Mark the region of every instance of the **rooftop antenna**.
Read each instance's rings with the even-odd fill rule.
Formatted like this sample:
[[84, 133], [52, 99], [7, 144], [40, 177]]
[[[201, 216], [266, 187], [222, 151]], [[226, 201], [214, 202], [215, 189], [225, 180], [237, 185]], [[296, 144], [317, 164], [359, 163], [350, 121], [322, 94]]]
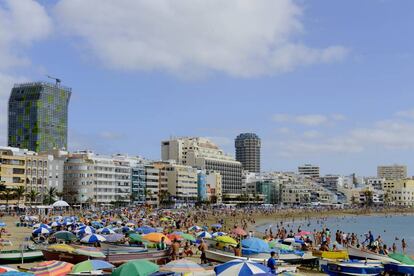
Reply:
[[61, 79], [53, 77], [49, 75], [47, 75], [47, 78], [52, 79], [54, 79], [56, 82], [56, 86], [60, 86], [61, 80]]

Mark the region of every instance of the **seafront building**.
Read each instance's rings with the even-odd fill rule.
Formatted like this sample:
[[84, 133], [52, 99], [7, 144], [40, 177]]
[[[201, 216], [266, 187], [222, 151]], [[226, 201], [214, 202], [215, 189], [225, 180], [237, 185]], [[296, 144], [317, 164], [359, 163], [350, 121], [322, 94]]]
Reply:
[[8, 106], [8, 146], [26, 149], [37, 152], [49, 151], [54, 149], [67, 150], [68, 122], [68, 106], [71, 94], [71, 88], [61, 86], [59, 81], [55, 84], [44, 82], [27, 83], [15, 84], [11, 91]]
[[199, 169], [219, 172], [222, 178], [222, 188], [223, 200], [228, 202], [235, 201], [241, 193], [242, 187], [242, 164], [223, 152], [219, 147], [207, 138], [197, 137], [180, 137], [161, 142], [161, 152], [162, 160], [175, 160], [178, 164], [187, 165]]
[[407, 167], [404, 165], [398, 165], [394, 164], [396, 165], [382, 166], [378, 166], [377, 169], [377, 177], [379, 178], [383, 178], [387, 180], [406, 179], [407, 177]]
[[[38, 193], [38, 194], [32, 203], [41, 202], [43, 201], [45, 195], [50, 188], [55, 188], [56, 192], [62, 192], [63, 188], [63, 175], [64, 159], [47, 154], [39, 154], [29, 150], [10, 147], [0, 147], [0, 185], [7, 189], [16, 189], [20, 187], [24, 188], [26, 193], [30, 193], [32, 190]], [[19, 200], [16, 198], [11, 198], [10, 202], [15, 202]], [[28, 201], [30, 200], [24, 197], [23, 197], [21, 202]], [[2, 199], [2, 203], [6, 202]]]
[[383, 183], [383, 189], [386, 193], [386, 198], [384, 201], [388, 204], [402, 206], [414, 206], [414, 180], [410, 179], [396, 179], [394, 180], [385, 180]]
[[103, 206], [115, 204], [126, 205], [131, 201], [131, 186], [132, 168], [140, 161], [139, 158], [126, 157], [121, 155], [109, 156], [103, 156], [95, 154], [90, 151], [80, 151], [69, 154], [65, 164], [64, 181], [64, 199], [72, 203], [86, 204], [90, 205]]
[[260, 150], [261, 152], [261, 140], [256, 134], [252, 133], [242, 133], [236, 137], [235, 141], [236, 159], [238, 161], [242, 164], [244, 170], [246, 170], [250, 172], [259, 173], [261, 164], [260, 163], [261, 155]]
[[309, 176], [314, 178], [318, 178], [320, 175], [320, 167], [315, 165], [310, 164], [306, 164], [298, 167], [298, 172], [300, 175]]

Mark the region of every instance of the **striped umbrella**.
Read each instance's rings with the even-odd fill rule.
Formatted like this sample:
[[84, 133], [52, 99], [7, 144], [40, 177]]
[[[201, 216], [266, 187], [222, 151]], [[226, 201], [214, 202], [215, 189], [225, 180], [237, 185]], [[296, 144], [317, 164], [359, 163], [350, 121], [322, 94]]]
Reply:
[[135, 231], [139, 233], [146, 234], [152, 233], [157, 231], [156, 230], [156, 229], [152, 227], [148, 226], [141, 226], [143, 227], [136, 228]]
[[218, 223], [214, 224], [212, 224], [211, 227], [218, 229], [222, 228], [222, 225]]
[[199, 238], [204, 238], [211, 239], [212, 237], [212, 235], [206, 231], [202, 231], [204, 232], [199, 232], [196, 236]]
[[106, 240], [106, 238], [101, 235], [95, 234], [90, 234], [81, 239], [81, 242], [84, 243], [90, 243], [101, 242], [105, 242]]
[[73, 264], [61, 261], [46, 261], [40, 263], [33, 267], [28, 270], [32, 273], [38, 276], [64, 276], [72, 271]]
[[269, 268], [259, 263], [254, 262], [245, 260], [233, 260], [217, 266], [213, 269], [215, 270], [217, 276], [250, 276], [256, 274], [269, 272], [270, 270]]
[[53, 222], [49, 224], [51, 225], [49, 226], [53, 227], [57, 227], [62, 225], [60, 222], [56, 221]]
[[104, 228], [98, 229], [96, 232], [100, 234], [108, 235], [109, 234], [113, 234], [116, 232], [111, 229], [106, 227]]
[[172, 261], [165, 265], [159, 270], [162, 271], [170, 271], [178, 273], [195, 272], [202, 272], [206, 270], [203, 267], [196, 263], [192, 261], [184, 259], [182, 259], [178, 260]]
[[198, 231], [202, 230], [202, 228], [196, 225], [191, 227], [187, 230], [192, 231]]
[[41, 223], [37, 223], [39, 224], [36, 224], [32, 227], [35, 228], [45, 228], [50, 229], [51, 227], [49, 225]]
[[41, 227], [39, 228], [38, 228], [32, 231], [33, 234], [49, 234], [51, 231], [50, 230], [46, 228]]
[[228, 234], [224, 232], [216, 232], [212, 234], [213, 237], [222, 236], [224, 236]]
[[86, 226], [82, 227], [77, 231], [78, 235], [91, 234], [95, 233], [96, 232], [95, 228], [94, 228], [90, 226]]

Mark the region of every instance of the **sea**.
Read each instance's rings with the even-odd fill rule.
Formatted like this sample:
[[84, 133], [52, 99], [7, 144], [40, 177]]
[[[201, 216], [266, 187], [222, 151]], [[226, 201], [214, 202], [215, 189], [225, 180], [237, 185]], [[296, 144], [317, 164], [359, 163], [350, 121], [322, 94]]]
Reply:
[[[309, 219], [291, 219], [283, 220], [283, 225], [289, 232], [291, 228], [295, 234], [297, 233], [299, 226], [301, 230], [312, 231], [320, 231], [324, 227], [328, 228], [334, 237], [336, 230], [344, 231], [347, 233], [356, 233], [360, 241], [361, 242], [365, 240], [365, 234], [371, 231], [376, 239], [378, 235], [380, 235], [385, 244], [389, 247], [395, 242], [399, 251], [401, 251], [401, 241], [404, 237], [407, 243], [406, 253], [410, 255], [414, 255], [414, 215], [392, 215], [388, 215], [350, 216], [346, 215], [333, 217]], [[277, 228], [277, 224], [281, 225], [281, 220], [267, 222], [256, 227], [257, 231], [264, 233], [266, 229], [272, 228], [273, 233], [275, 233]]]

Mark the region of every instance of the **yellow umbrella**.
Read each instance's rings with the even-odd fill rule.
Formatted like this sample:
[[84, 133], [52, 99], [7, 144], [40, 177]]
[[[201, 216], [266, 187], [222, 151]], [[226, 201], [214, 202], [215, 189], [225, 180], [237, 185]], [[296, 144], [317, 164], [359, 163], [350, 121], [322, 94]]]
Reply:
[[153, 232], [142, 236], [142, 238], [151, 242], [155, 242], [156, 243], [160, 242], [162, 237], [166, 238], [165, 239], [165, 243], [167, 244], [171, 244], [171, 240], [166, 236], [164, 234], [160, 233]]
[[75, 250], [75, 248], [69, 245], [65, 244], [53, 244], [48, 247], [48, 249], [56, 251], [61, 252], [73, 253]]
[[216, 239], [216, 241], [232, 245], [236, 245], [235, 246], [239, 243], [236, 240], [229, 236], [217, 236]]

